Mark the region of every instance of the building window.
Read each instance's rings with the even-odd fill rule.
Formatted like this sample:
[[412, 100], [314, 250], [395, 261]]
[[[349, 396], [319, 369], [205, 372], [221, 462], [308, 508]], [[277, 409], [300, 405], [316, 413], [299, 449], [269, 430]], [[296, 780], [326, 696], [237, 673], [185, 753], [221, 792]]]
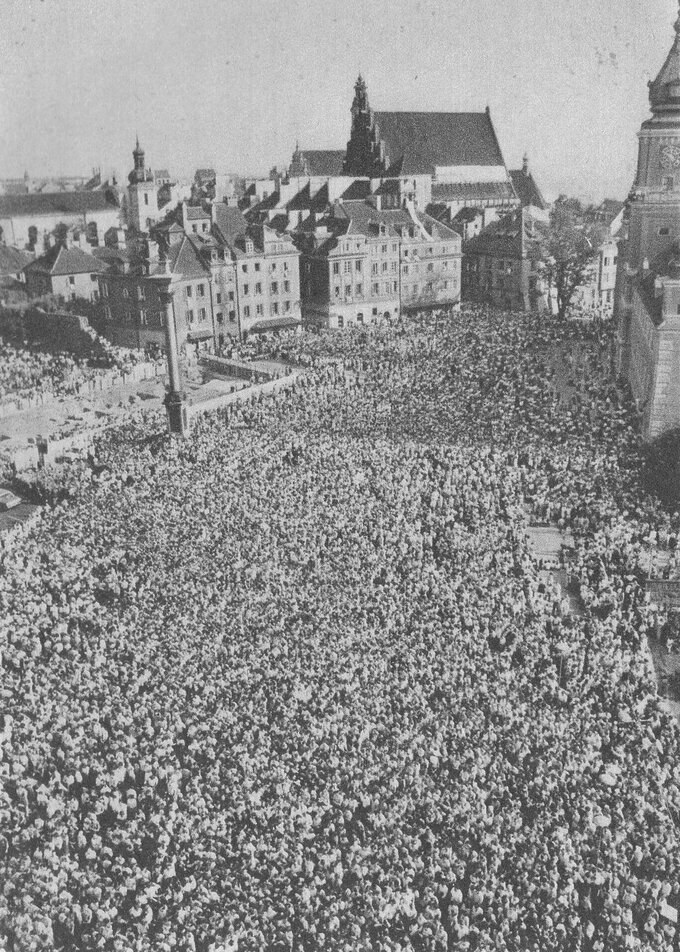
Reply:
[[362, 261], [358, 258], [355, 262], [355, 271], [360, 272], [361, 272], [362, 268]]
[[203, 323], [206, 319], [206, 309], [204, 308], [200, 308], [199, 311], [199, 320]]
[[378, 273], [378, 265], [377, 263], [373, 263], [372, 266], [372, 273], [373, 275], [377, 275]]
[[105, 308], [105, 319], [110, 322], [112, 318], [111, 309], [108, 305]]
[[207, 223], [205, 222], [203, 222], [202, 227], [202, 231], [205, 232], [207, 231], [208, 227]]
[[244, 310], [244, 317], [246, 318], [250, 318], [250, 307], [245, 305]]
[[234, 300], [234, 291], [231, 291], [231, 289], [228, 293], [228, 298], [229, 302], [233, 302]]
[[272, 282], [271, 285], [271, 293], [275, 294], [278, 293], [278, 282]]
[[395, 253], [398, 251], [398, 244], [394, 243], [392, 246], [392, 250], [394, 254]]
[[390, 269], [393, 273], [397, 271], [397, 263], [396, 261], [392, 261], [391, 264]]
[[261, 282], [259, 282], [255, 284], [255, 294], [260, 295], [262, 294], [262, 286]]
[[246, 240], [246, 253], [251, 254], [254, 252], [254, 244], [252, 240]]
[[270, 268], [270, 270], [272, 273], [276, 271], [277, 270], [277, 266], [276, 262], [272, 262]]
[[345, 260], [344, 263], [344, 272], [347, 273], [351, 271], [352, 264], [350, 260]]
[[247, 296], [249, 293], [249, 286], [248, 284], [244, 284], [243, 288], [243, 292], [244, 296]]
[[255, 262], [254, 266], [255, 272], [259, 272], [261, 267], [260, 262]]
[[434, 263], [428, 263], [427, 267], [427, 271], [430, 272], [432, 272], [434, 267], [433, 264]]
[[661, 227], [658, 232], [659, 236], [666, 236], [670, 235], [670, 228], [668, 227]]
[[379, 284], [377, 283], [373, 283], [372, 286], [372, 294], [374, 295], [378, 295], [379, 293]]
[[402, 271], [404, 275], [408, 275], [409, 271], [409, 266], [405, 264], [406, 265], [403, 265]]
[[147, 317], [146, 310], [144, 309], [140, 309], [139, 314], [139, 320], [141, 325], [145, 326], [147, 323]]
[[345, 285], [345, 297], [350, 297], [351, 295], [351, 285]]
[[356, 294], [360, 297], [363, 293], [363, 285], [361, 284], [357, 284], [356, 287]]
[[71, 285], [75, 285], [75, 277], [73, 276], [69, 276], [69, 284]]
[[197, 291], [198, 297], [204, 297], [205, 295], [205, 287], [203, 283], [197, 285]]
[[187, 310], [187, 323], [192, 324], [194, 320], [194, 313], [192, 309], [188, 309], [190, 310]]
[[222, 296], [221, 292], [217, 292], [216, 295], [216, 302], [217, 304], [221, 304], [222, 302]]
[[283, 282], [284, 293], [289, 293], [290, 289], [290, 282], [287, 280]]
[[145, 300], [145, 294], [143, 286], [139, 285], [141, 286], [138, 286], [138, 300], [142, 301]]
[[285, 301], [283, 305], [283, 309], [284, 313], [286, 313], [290, 312], [290, 301]]
[[386, 244], [384, 244], [381, 246], [381, 250], [383, 254], [386, 254], [388, 251], [388, 245]]
[[271, 314], [274, 315], [278, 315], [279, 311], [279, 307], [278, 302], [274, 302], [271, 306]]
[[263, 305], [261, 304], [257, 304], [256, 307], [256, 315], [259, 316], [263, 315]]
[[149, 204], [149, 197], [148, 193], [145, 192], [144, 195], [144, 203], [147, 207]]
[[236, 314], [234, 310], [230, 310], [229, 313], [229, 322], [234, 323], [236, 319]]
[[364, 321], [364, 318], [363, 313], [359, 312], [357, 315], [357, 324], [363, 325]]
[[96, 303], [99, 299], [99, 294], [98, 290], [93, 290], [92, 293], [92, 300]]
[[198, 229], [198, 227], [196, 223], [195, 222], [192, 226], [192, 231], [193, 233], [197, 233]]
[[382, 266], [381, 267], [382, 273], [386, 273], [388, 269], [388, 263], [386, 262], [382, 262]]
[[338, 315], [337, 320], [337, 324], [338, 328], [343, 328], [344, 326], [344, 318], [342, 315]]
[[335, 287], [334, 285], [334, 295], [337, 299], [340, 295], [340, 287], [336, 285]]
[[185, 289], [185, 295], [188, 299], [192, 297], [193, 290], [191, 286], [187, 286]]
[[336, 261], [337, 262], [333, 262], [333, 275], [338, 275], [340, 272], [340, 263]]
[[216, 313], [216, 319], [217, 323], [222, 324], [223, 322], [223, 314], [221, 311]]
[[243, 273], [247, 273], [248, 271], [248, 266], [247, 264], [243, 264], [242, 267], [242, 271]]

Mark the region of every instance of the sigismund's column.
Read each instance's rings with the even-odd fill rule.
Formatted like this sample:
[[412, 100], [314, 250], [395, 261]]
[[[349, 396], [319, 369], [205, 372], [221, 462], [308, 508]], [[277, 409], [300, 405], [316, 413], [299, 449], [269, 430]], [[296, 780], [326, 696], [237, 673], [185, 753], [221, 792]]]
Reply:
[[181, 386], [176, 325], [174, 316], [173, 299], [173, 293], [170, 289], [172, 277], [168, 270], [166, 258], [166, 272], [152, 278], [157, 285], [159, 299], [164, 312], [164, 325], [169, 384], [164, 402], [167, 412], [169, 432], [184, 437], [188, 430], [188, 421], [185, 394]]

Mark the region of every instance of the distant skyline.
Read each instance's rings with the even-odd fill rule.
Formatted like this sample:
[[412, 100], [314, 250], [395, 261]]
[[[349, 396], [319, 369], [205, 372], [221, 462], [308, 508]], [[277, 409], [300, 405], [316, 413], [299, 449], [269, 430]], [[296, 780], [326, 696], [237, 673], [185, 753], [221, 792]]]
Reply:
[[550, 199], [563, 192], [593, 199], [625, 197], [633, 181], [639, 126], [648, 115], [647, 82], [657, 74], [672, 43], [676, 0], [573, 0], [567, 5], [548, 0], [301, 0], [147, 0], [0, 0], [0, 177], [89, 174], [92, 167], [115, 168], [122, 182], [131, 167], [136, 132], [151, 166], [182, 175], [201, 165], [244, 174], [266, 174], [272, 165], [288, 165], [297, 138], [303, 148], [344, 148], [349, 136], [353, 84], [360, 70], [366, 79], [372, 107], [384, 110], [483, 110], [488, 103], [508, 168], [519, 168], [526, 149], [538, 183]]

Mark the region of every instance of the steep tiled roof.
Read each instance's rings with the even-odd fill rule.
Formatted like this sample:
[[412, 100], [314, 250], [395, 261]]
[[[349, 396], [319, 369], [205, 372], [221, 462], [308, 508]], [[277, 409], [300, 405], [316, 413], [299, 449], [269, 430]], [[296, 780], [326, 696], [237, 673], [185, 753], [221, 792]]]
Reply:
[[525, 208], [520, 208], [496, 221], [492, 222], [476, 236], [465, 243], [465, 254], [486, 255], [492, 257], [505, 256], [513, 258], [534, 257], [539, 251], [539, 238], [545, 224], [535, 219]]
[[0, 218], [35, 215], [74, 214], [116, 209], [118, 204], [113, 191], [88, 190], [90, 191], [47, 193], [33, 193], [21, 195], [0, 195]]
[[187, 220], [197, 220], [210, 218], [210, 212], [206, 211], [202, 206], [190, 205], [186, 205]]
[[227, 243], [232, 243], [237, 239], [242, 238], [246, 235], [247, 227], [247, 223], [241, 210], [236, 206], [227, 205], [223, 203], [215, 203], [213, 206], [215, 218], [214, 226], [220, 238]]
[[197, 250], [190, 238], [186, 236], [167, 250], [171, 271], [186, 278], [203, 277], [209, 272], [209, 268], [203, 263]]
[[345, 156], [345, 150], [303, 150], [301, 154], [306, 165], [307, 174], [310, 176], [338, 176], [342, 174], [342, 168]]
[[33, 256], [14, 248], [3, 245], [0, 245], [0, 277], [16, 274], [22, 271], [24, 267], [33, 261]]
[[504, 166], [504, 161], [489, 113], [397, 112], [373, 112], [379, 138], [384, 141], [386, 162], [394, 174], [433, 174], [436, 166]]
[[54, 276], [70, 275], [102, 271], [105, 270], [105, 265], [96, 258], [76, 247], [68, 248], [61, 244], [57, 244], [48, 250], [44, 255], [29, 263], [26, 267], [26, 271], [33, 271]]
[[369, 179], [355, 179], [349, 186], [342, 195], [342, 201], [364, 201], [371, 193], [371, 188]]
[[548, 207], [535, 181], [531, 172], [526, 172], [522, 169], [510, 171], [512, 182], [522, 206], [534, 206], [545, 211]]
[[462, 183], [432, 183], [432, 202], [455, 201], [509, 201], [516, 197], [511, 181], [502, 182]]

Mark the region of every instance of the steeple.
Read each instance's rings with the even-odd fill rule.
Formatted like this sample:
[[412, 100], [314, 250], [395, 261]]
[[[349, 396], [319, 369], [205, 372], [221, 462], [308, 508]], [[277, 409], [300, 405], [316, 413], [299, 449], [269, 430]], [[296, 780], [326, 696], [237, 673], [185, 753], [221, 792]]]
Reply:
[[369, 107], [366, 83], [360, 72], [354, 87], [355, 94], [351, 110], [353, 116], [355, 117], [360, 113], [365, 113], [369, 111]]
[[680, 9], [679, 14], [674, 26], [676, 36], [671, 49], [661, 70], [655, 80], [649, 84], [650, 91], [649, 95], [651, 107], [655, 115], [661, 113], [667, 116], [672, 112], [680, 117]]

